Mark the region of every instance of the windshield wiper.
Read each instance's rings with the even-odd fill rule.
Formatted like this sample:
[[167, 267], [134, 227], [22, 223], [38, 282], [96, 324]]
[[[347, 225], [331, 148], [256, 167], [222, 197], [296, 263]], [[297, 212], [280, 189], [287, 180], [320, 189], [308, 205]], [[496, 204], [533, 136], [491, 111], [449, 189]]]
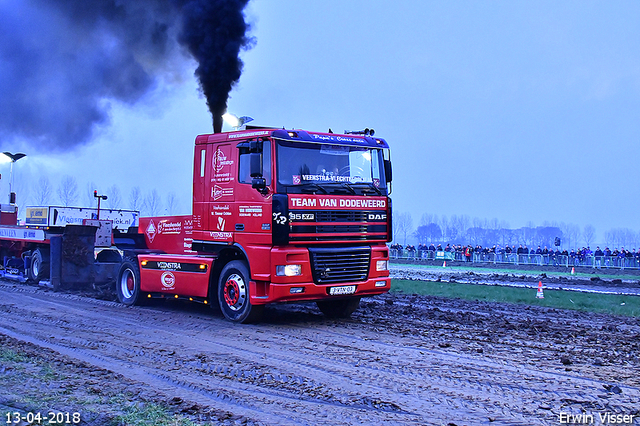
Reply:
[[358, 193], [356, 191], [349, 183], [345, 182], [341, 182], [341, 186], [348, 189], [351, 193], [356, 194]]
[[328, 183], [329, 189], [330, 189], [332, 194], [335, 193], [344, 193], [345, 191], [352, 194], [357, 194], [357, 191], [349, 184], [345, 182], [333, 182], [329, 184]]
[[351, 184], [354, 185], [364, 193], [367, 193], [372, 192], [371, 190], [375, 191], [378, 195], [382, 195], [382, 191], [381, 190], [371, 183], [360, 182], [358, 183]]
[[300, 184], [301, 189], [312, 189], [313, 191], [314, 192], [321, 191], [325, 194], [328, 194], [328, 191], [324, 188], [320, 186], [315, 183], [306, 183], [301, 185]]
[[[367, 185], [366, 189], [371, 189], [371, 188], [375, 190], [375, 191], [378, 195], [382, 195], [382, 191], [374, 185]], [[363, 190], [364, 192], [364, 187]]]

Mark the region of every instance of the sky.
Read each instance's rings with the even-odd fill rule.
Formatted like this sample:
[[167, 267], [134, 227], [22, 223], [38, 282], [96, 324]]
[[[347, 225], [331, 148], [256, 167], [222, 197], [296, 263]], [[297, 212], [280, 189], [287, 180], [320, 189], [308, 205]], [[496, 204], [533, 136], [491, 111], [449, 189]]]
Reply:
[[[371, 128], [391, 146], [394, 175], [392, 199], [395, 212], [410, 212], [417, 227], [423, 214], [459, 215], [504, 221], [512, 228], [556, 222], [595, 226], [598, 237], [611, 228], [629, 228], [640, 232], [638, 195], [640, 142], [640, 1], [457, 1], [307, 0], [303, 2], [250, 0], [245, 12], [253, 42], [239, 55], [244, 64], [241, 77], [230, 93], [228, 112], [254, 117], [252, 124], [333, 132]], [[2, 151], [23, 152], [28, 156], [14, 164], [14, 186], [20, 202], [27, 203], [40, 176], [47, 175], [55, 187], [63, 175], [76, 177], [84, 204], [91, 181], [102, 193], [115, 184], [119, 188], [125, 209], [131, 188], [138, 185], [145, 193], [155, 188], [164, 199], [170, 193], [177, 195], [181, 213], [190, 213], [194, 136], [212, 131], [212, 119], [193, 73], [197, 64], [185, 54], [170, 54], [156, 83], [135, 99], [113, 99], [108, 92], [101, 95], [107, 118], [94, 126], [90, 138], [67, 149], [52, 149], [40, 138], [2, 136]], [[8, 198], [9, 164], [0, 165], [0, 199]], [[0, 8], [19, 10], [24, 3], [17, 0], [0, 0]]]

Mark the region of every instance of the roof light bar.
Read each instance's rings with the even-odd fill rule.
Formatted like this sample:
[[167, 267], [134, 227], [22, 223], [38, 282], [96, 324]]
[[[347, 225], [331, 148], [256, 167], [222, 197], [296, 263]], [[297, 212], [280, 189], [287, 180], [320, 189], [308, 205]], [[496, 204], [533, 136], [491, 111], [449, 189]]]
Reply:
[[364, 130], [360, 131], [351, 131], [345, 130], [344, 134], [351, 134], [369, 136], [373, 136], [375, 133], [374, 129], [365, 128]]

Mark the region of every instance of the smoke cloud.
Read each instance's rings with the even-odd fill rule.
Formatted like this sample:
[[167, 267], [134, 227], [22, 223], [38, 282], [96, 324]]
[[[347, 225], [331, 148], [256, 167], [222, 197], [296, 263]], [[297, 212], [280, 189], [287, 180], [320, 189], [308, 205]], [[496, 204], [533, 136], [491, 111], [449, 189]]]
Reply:
[[23, 0], [19, 2], [0, 2], [0, 138], [26, 138], [32, 145], [51, 150], [68, 150], [90, 140], [96, 125], [108, 123], [110, 99], [133, 105], [158, 84], [162, 76], [183, 66], [183, 53], [187, 52], [198, 61], [196, 75], [215, 122], [224, 113], [230, 90], [240, 77], [242, 68], [239, 52], [252, 46], [253, 40], [246, 34], [248, 30], [243, 11], [249, 0], [55, 0]]
[[214, 120], [214, 130], [219, 133], [222, 128], [222, 115], [225, 111], [228, 95], [233, 85], [240, 77], [243, 65], [239, 57], [240, 50], [251, 46], [253, 40], [245, 35], [248, 29], [242, 12], [249, 0], [205, 1], [189, 1], [182, 7], [184, 18], [179, 40], [182, 44], [186, 45], [199, 64], [196, 73]]

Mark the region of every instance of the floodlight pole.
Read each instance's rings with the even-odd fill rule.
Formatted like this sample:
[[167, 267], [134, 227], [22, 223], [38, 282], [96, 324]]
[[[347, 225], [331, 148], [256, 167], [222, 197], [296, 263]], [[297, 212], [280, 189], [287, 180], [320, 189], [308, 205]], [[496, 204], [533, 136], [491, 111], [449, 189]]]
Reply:
[[10, 171], [9, 190], [9, 201], [10, 205], [12, 201], [12, 191], [13, 173], [13, 166], [15, 162], [13, 159], [10, 164]]
[[23, 153], [19, 153], [13, 154], [9, 152], [2, 153], [8, 158], [9, 158], [11, 162], [10, 169], [9, 192], [9, 204], [15, 204], [15, 196], [12, 191], [13, 179], [13, 164], [20, 159], [27, 156]]
[[97, 190], [94, 190], [94, 198], [97, 198], [98, 202], [97, 211], [97, 218], [99, 221], [100, 211], [100, 206], [101, 200], [107, 200], [108, 197], [105, 195], [98, 195]]

